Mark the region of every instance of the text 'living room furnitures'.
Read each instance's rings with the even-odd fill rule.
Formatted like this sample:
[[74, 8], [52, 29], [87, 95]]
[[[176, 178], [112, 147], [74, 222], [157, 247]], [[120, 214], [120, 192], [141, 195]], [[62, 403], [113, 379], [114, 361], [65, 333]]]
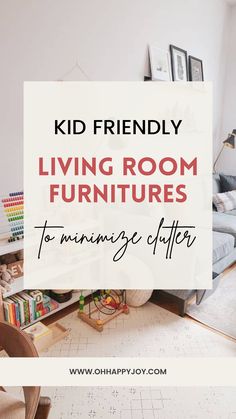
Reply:
[[[40, 397], [40, 387], [27, 387], [23, 387], [25, 402], [19, 400], [4, 390], [4, 388], [0, 386], [0, 418], [9, 419], [47, 419], [48, 417], [51, 405], [51, 400], [46, 397]], [[10, 357], [38, 357], [37, 351], [32, 341], [24, 332], [13, 326], [5, 322], [0, 322], [0, 347], [3, 348]]]

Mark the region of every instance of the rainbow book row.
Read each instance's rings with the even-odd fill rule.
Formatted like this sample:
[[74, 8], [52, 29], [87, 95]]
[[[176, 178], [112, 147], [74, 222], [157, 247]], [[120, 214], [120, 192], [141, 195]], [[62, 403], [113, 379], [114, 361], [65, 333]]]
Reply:
[[19, 192], [13, 192], [6, 196], [0, 198], [0, 238], [7, 238], [10, 242], [16, 240], [23, 238], [24, 232], [24, 195], [23, 190]]
[[48, 296], [43, 294], [43, 300], [41, 303], [37, 303], [37, 300], [30, 295], [28, 291], [23, 291], [19, 293], [7, 298], [3, 299], [4, 317], [7, 322], [14, 325], [18, 327], [22, 327], [26, 326], [30, 324], [36, 320], [59, 307], [59, 304]]

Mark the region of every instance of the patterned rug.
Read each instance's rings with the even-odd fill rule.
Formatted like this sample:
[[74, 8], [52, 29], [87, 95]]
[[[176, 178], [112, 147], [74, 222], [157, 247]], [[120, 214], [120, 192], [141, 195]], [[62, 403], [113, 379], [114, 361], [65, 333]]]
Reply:
[[49, 419], [74, 419], [78, 418], [83, 419], [236, 419], [236, 411], [235, 388], [175, 388], [177, 387], [164, 388], [116, 387], [74, 388], [62, 388], [51, 388], [43, 389], [43, 394], [51, 396], [53, 407]]
[[[164, 387], [67, 387], [43, 387], [40, 394], [51, 397], [52, 407], [49, 415], [49, 419], [236, 419], [236, 402], [235, 393], [236, 389], [232, 387]], [[19, 398], [23, 398], [22, 389], [16, 388], [8, 388], [7, 390]]]
[[98, 332], [78, 318], [77, 312], [72, 313], [63, 318], [59, 321], [65, 328], [69, 329], [69, 335], [65, 338], [43, 352], [40, 353], [41, 356], [52, 357], [104, 357], [108, 356], [121, 357], [181, 357], [185, 356], [194, 357], [208, 357], [215, 356], [226, 357], [236, 356], [236, 342], [230, 340], [223, 336], [209, 330], [187, 317], [182, 318], [152, 303], [148, 303], [139, 308], [131, 308], [129, 315], [122, 314], [105, 325], [103, 332]]
[[225, 274], [220, 283], [214, 294], [204, 301], [198, 306], [194, 305], [189, 307], [187, 312], [189, 316], [198, 321], [206, 325], [211, 328], [221, 332], [230, 337], [236, 339], [236, 269], [233, 270], [226, 274]]

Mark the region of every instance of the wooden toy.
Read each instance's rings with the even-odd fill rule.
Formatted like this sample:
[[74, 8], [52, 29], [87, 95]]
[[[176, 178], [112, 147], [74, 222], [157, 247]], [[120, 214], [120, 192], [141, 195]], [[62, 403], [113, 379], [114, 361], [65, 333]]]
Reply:
[[39, 290], [32, 290], [34, 291], [30, 291], [29, 293], [31, 297], [33, 297], [36, 302], [36, 304], [40, 304], [43, 303], [43, 293]]
[[83, 313], [85, 301], [84, 296], [83, 297], [82, 292], [79, 299], [79, 312], [82, 313]]
[[94, 328], [98, 331], [102, 331], [105, 324], [113, 319], [122, 313], [129, 314], [129, 309], [126, 303], [126, 291], [121, 289], [119, 293], [114, 290], [101, 290], [98, 295], [94, 295], [94, 292], [91, 293], [92, 297], [88, 304], [88, 312], [85, 312], [84, 302], [84, 298], [81, 292], [81, 297], [80, 297], [83, 302], [82, 306], [80, 303], [79, 309], [78, 316], [85, 322]]
[[23, 260], [15, 262], [14, 262], [7, 265], [8, 268], [13, 278], [16, 279], [22, 276], [23, 274]]

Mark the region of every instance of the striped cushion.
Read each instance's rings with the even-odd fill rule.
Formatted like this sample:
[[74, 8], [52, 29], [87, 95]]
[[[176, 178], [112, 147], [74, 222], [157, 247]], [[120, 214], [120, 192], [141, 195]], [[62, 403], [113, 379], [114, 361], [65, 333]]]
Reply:
[[218, 212], [223, 212], [230, 211], [236, 209], [236, 190], [232, 190], [234, 191], [230, 191], [223, 193], [218, 193], [213, 195], [213, 202]]

